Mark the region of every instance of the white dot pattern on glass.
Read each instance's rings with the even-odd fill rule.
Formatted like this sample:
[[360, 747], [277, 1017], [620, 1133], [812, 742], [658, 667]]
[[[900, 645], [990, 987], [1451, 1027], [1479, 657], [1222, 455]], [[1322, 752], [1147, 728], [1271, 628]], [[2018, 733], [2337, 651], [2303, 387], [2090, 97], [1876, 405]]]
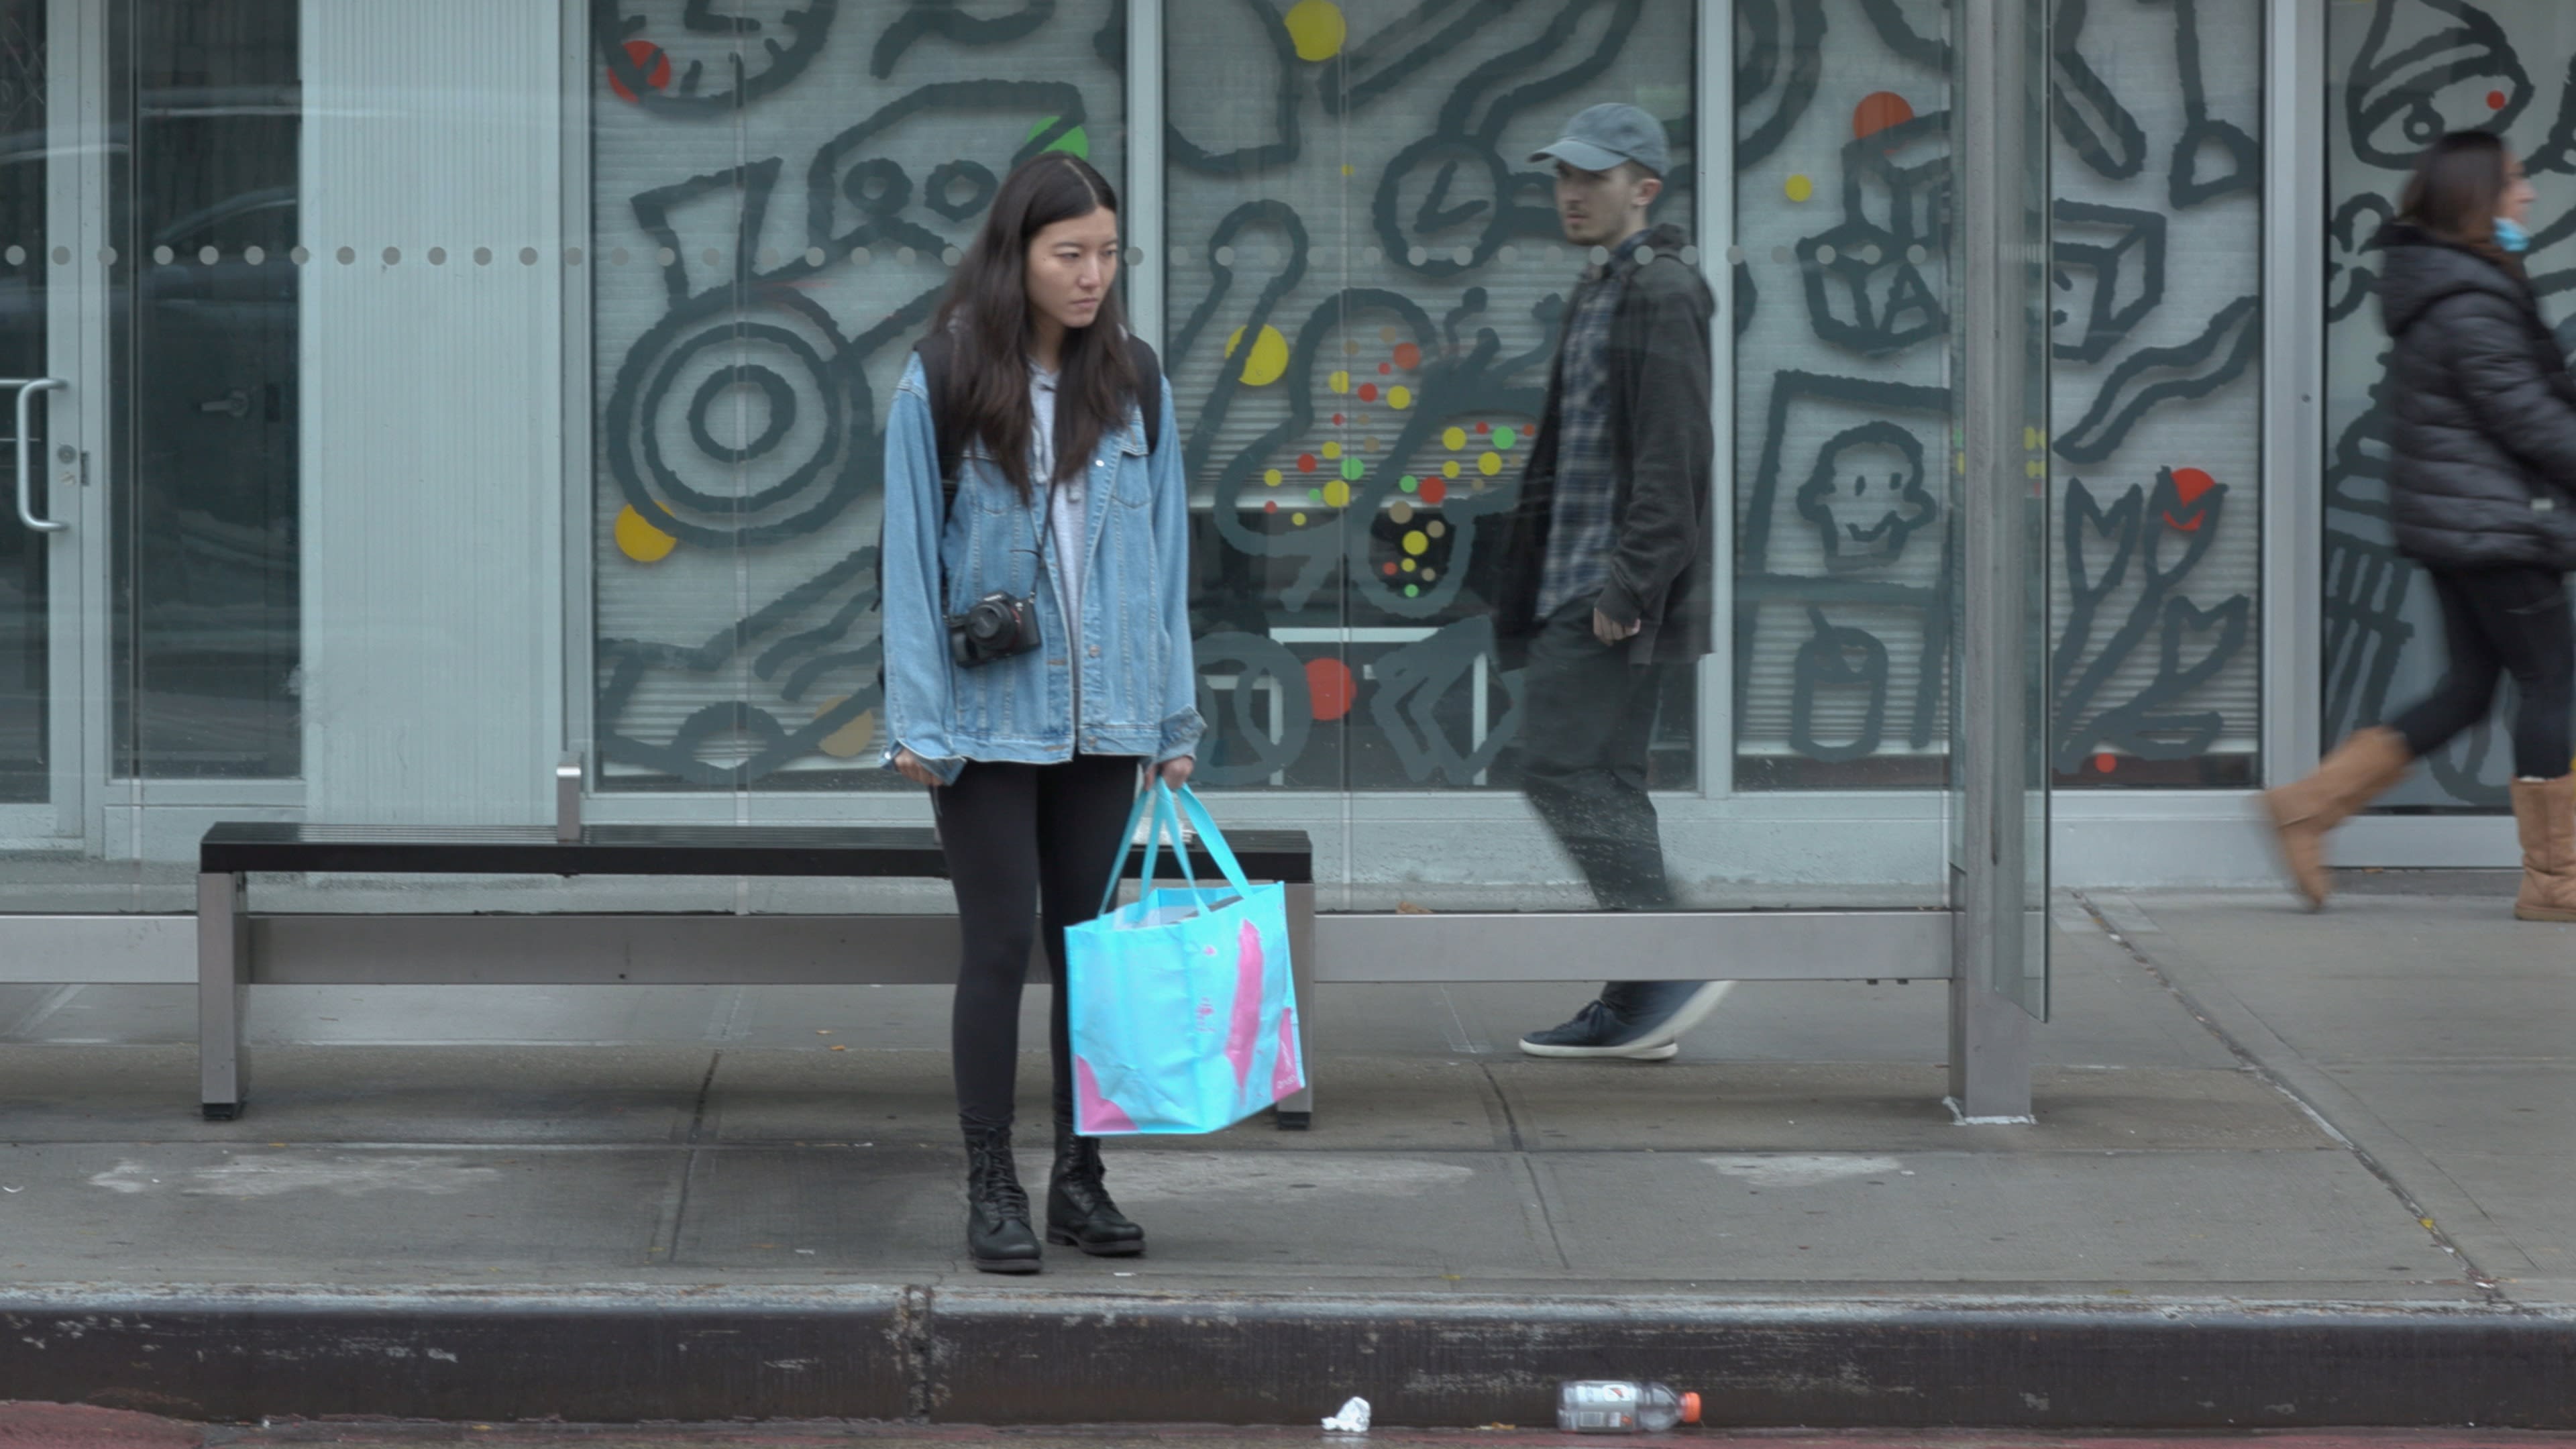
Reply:
[[758, 254], [758, 264], [763, 270], [772, 269], [778, 265], [778, 255], [774, 248], [762, 248]]
[[23, 265], [27, 255], [25, 249], [21, 246], [12, 244], [4, 255], [7, 264], [13, 267]]
[[1230, 246], [1220, 246], [1213, 252], [1213, 259], [1216, 264], [1223, 266], [1231, 266], [1235, 263], [1236, 255], [1234, 248]]
[[1873, 266], [1877, 265], [1882, 259], [1882, 251], [1875, 243], [1862, 245], [1857, 251], [1857, 255], [1863, 263]]
[[98, 258], [103, 265], [114, 266], [117, 262], [120, 254], [117, 249], [111, 246], [102, 249]]
[[623, 267], [630, 263], [630, 254], [627, 249], [621, 246], [613, 249], [608, 258], [613, 266]]
[[1454, 249], [1453, 260], [1461, 266], [1473, 263], [1473, 247], [1462, 245]]
[[220, 261], [221, 255], [219, 249], [212, 245], [208, 245], [201, 248], [196, 256], [201, 265], [210, 266], [216, 265]]
[[1815, 261], [1820, 265], [1831, 265], [1837, 260], [1838, 254], [1833, 246], [1827, 244], [1818, 246], [1815, 250], [1814, 255]]
[[826, 261], [826, 254], [820, 246], [808, 248], [804, 254], [804, 259], [807, 265], [819, 267]]
[[245, 249], [244, 259], [251, 267], [258, 267], [263, 265], [267, 259], [267, 254], [263, 248], [253, 245]]
[[1519, 258], [1519, 252], [1517, 248], [1507, 244], [1498, 249], [1497, 260], [1507, 265], [1517, 262]]
[[1740, 245], [1733, 245], [1726, 250], [1726, 259], [1730, 265], [1739, 265], [1745, 261], [1746, 253]]
[[56, 265], [68, 265], [71, 259], [71, 253], [67, 247], [57, 246], [52, 253], [53, 259]]
[[353, 265], [356, 259], [356, 254], [354, 248], [342, 245], [335, 254], [336, 260], [343, 265]]
[[532, 266], [538, 262], [539, 254], [533, 246], [521, 247], [519, 254], [519, 259], [523, 265]]
[[941, 257], [943, 264], [952, 268], [959, 264], [962, 259], [962, 252], [953, 245], [942, 250]]
[[1929, 254], [1925, 247], [1918, 243], [1909, 247], [1906, 256], [1909, 263], [1919, 266], [1925, 263], [1928, 259]]
[[1368, 265], [1376, 265], [1382, 263], [1385, 256], [1379, 247], [1372, 245], [1363, 248], [1361, 252], [1361, 261]]
[[1698, 266], [1700, 259], [1700, 251], [1695, 245], [1686, 245], [1679, 251], [1679, 259], [1685, 266]]
[[1427, 249], [1419, 245], [1410, 246], [1407, 254], [1408, 260], [1412, 265], [1419, 266], [1425, 264], [1428, 258]]
[[872, 260], [872, 254], [866, 246], [858, 246], [851, 249], [849, 257], [853, 264], [863, 266], [870, 264]]
[[585, 254], [582, 248], [575, 246], [566, 249], [566, 261], [568, 265], [577, 267], [583, 265], [585, 261]]
[[298, 266], [307, 265], [311, 259], [311, 251], [306, 247], [300, 244], [290, 249], [289, 258], [292, 263]]
[[1189, 249], [1185, 246], [1176, 246], [1170, 248], [1170, 262], [1174, 265], [1183, 265], [1189, 262]]
[[1125, 262], [1132, 266], [1142, 266], [1145, 259], [1145, 253], [1141, 247], [1130, 246], [1123, 254]]
[[1586, 254], [1587, 260], [1596, 265], [1606, 264], [1610, 258], [1610, 253], [1607, 247], [1595, 244]]
[[903, 246], [896, 249], [895, 260], [901, 264], [909, 264], [914, 261], [916, 255], [914, 249], [908, 246]]
[[474, 259], [477, 265], [486, 266], [490, 265], [493, 259], [493, 251], [488, 247], [477, 247], [474, 254]]
[[382, 253], [382, 259], [385, 265], [390, 266], [398, 265], [401, 259], [401, 253], [398, 247], [385, 247]]
[[170, 246], [162, 245], [155, 248], [152, 254], [155, 264], [166, 266], [172, 264], [175, 258], [175, 254]]
[[1640, 244], [1633, 256], [1637, 264], [1641, 266], [1652, 262], [1656, 255], [1652, 247]]
[[426, 259], [431, 266], [443, 266], [447, 258], [447, 254], [444, 248], [433, 246], [426, 252]]
[[712, 267], [718, 265], [722, 259], [719, 253], [715, 248], [707, 248], [702, 253], [702, 260], [705, 265]]

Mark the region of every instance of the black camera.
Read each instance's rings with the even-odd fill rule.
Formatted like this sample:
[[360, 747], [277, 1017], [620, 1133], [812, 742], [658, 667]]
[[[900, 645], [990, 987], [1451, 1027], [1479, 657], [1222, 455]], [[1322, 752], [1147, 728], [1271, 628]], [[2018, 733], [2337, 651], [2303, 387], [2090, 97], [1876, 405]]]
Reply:
[[960, 668], [974, 668], [1033, 650], [1040, 642], [1033, 597], [1017, 597], [998, 591], [979, 598], [963, 613], [947, 615], [946, 624], [953, 660]]

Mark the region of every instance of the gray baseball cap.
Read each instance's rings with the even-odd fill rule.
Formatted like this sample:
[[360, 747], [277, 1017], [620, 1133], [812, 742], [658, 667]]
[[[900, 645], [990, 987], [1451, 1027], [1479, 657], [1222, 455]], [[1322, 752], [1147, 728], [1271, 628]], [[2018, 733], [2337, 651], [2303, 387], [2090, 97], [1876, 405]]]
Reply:
[[1561, 160], [1583, 171], [1606, 172], [1627, 161], [1635, 161], [1660, 177], [1668, 170], [1669, 158], [1663, 125], [1642, 108], [1622, 103], [1604, 103], [1584, 109], [1569, 121], [1560, 140], [1530, 155], [1531, 162]]

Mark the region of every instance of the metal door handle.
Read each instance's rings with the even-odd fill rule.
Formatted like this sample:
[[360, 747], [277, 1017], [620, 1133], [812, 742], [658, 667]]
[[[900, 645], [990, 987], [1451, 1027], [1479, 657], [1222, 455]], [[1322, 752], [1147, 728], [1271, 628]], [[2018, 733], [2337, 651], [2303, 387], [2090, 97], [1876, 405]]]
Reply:
[[16, 388], [14, 445], [15, 451], [17, 512], [22, 524], [32, 531], [47, 533], [68, 530], [70, 523], [37, 518], [33, 510], [33, 472], [31, 402], [36, 393], [68, 387], [62, 379], [48, 377], [32, 379], [0, 379], [0, 387]]
[[244, 389], [235, 389], [222, 398], [199, 403], [198, 410], [203, 414], [227, 414], [238, 419], [247, 417], [251, 408], [250, 394]]

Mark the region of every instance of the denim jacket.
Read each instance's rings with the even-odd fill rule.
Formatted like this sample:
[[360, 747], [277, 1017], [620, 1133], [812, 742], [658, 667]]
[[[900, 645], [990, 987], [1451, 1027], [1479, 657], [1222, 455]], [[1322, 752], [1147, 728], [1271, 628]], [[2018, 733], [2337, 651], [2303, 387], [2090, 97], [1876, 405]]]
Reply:
[[[978, 441], [964, 449], [956, 497], [943, 526], [937, 445], [922, 364], [910, 358], [891, 405], [886, 434], [882, 575], [887, 765], [907, 747], [944, 783], [952, 783], [968, 760], [1060, 764], [1076, 753], [1141, 756], [1157, 762], [1192, 754], [1202, 733], [1188, 607], [1188, 502], [1168, 383], [1163, 390], [1160, 446], [1149, 449], [1139, 408], [1098, 442], [1089, 477], [1080, 629], [1068, 630], [1050, 571], [1059, 567], [1042, 483], [1025, 502]], [[996, 590], [1034, 599], [1042, 644], [1035, 650], [967, 670], [952, 662], [943, 618]], [[1077, 669], [1081, 721], [1072, 720]]]

